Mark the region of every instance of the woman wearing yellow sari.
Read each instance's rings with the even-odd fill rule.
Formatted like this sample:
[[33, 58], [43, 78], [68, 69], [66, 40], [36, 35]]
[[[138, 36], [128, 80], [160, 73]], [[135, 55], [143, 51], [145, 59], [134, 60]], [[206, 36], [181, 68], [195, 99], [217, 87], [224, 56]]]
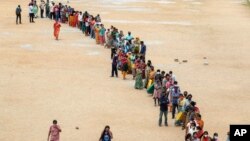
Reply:
[[100, 28], [99, 24], [96, 24], [95, 29], [95, 34], [96, 44], [100, 44], [100, 34], [99, 33], [101, 28]]
[[148, 89], [154, 82], [155, 73], [154, 68], [152, 65], [151, 68], [149, 75], [149, 80], [147, 86]]

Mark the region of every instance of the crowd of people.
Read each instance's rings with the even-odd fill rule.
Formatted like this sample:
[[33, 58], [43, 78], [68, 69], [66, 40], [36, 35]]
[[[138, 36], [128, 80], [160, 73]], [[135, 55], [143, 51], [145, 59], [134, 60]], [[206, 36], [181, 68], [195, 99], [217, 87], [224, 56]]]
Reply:
[[[72, 27], [77, 28], [82, 31], [84, 35], [93, 39], [97, 42], [95, 43], [110, 49], [112, 62], [111, 77], [118, 76], [118, 71], [121, 72], [123, 81], [127, 79], [127, 74], [131, 74], [133, 79], [135, 82], [134, 88], [139, 90], [146, 89], [148, 94], [153, 94], [153, 101], [155, 106], [159, 106], [160, 111], [158, 125], [162, 127], [162, 117], [164, 114], [164, 125], [168, 127], [168, 120], [167, 116], [170, 111], [173, 120], [175, 120], [175, 126], [180, 126], [185, 132], [185, 141], [218, 141], [218, 133], [214, 133], [211, 137], [208, 132], [204, 130], [204, 123], [199, 109], [191, 94], [186, 91], [182, 93], [176, 77], [172, 71], [156, 70], [155, 69], [151, 60], [146, 60], [146, 46], [142, 40], [138, 37], [135, 38], [130, 31], [125, 36], [123, 31], [113, 26], [108, 29], [107, 30], [101, 20], [100, 14], [94, 16], [87, 12], [78, 11], [71, 7], [61, 3], [57, 4], [53, 2], [45, 2], [41, 0], [40, 8], [41, 18], [43, 18], [44, 10], [46, 15], [44, 16], [56, 21], [54, 27], [61, 28], [59, 22], [67, 24]], [[32, 18], [38, 17], [36, 12], [38, 8], [36, 1], [32, 0], [29, 5], [30, 13], [30, 22], [34, 22]], [[107, 126], [104, 130], [100, 139], [103, 141], [110, 141], [113, 135], [108, 132], [109, 127]], [[57, 32], [55, 36], [58, 39], [59, 30]], [[229, 141], [229, 134], [227, 140]]]

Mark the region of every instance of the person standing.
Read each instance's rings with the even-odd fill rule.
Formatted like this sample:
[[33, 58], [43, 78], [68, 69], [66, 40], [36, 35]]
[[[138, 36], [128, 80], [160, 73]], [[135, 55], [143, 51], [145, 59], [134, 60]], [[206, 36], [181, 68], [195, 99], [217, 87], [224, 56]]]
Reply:
[[178, 101], [180, 94], [180, 89], [178, 85], [178, 83], [176, 80], [174, 83], [174, 86], [171, 87], [171, 91], [170, 91], [172, 102], [172, 119], [176, 118], [175, 117], [176, 109], [178, 109]]
[[44, 16], [45, 4], [44, 0], [41, 0], [41, 3], [39, 7], [40, 7], [40, 10], [41, 18], [44, 18], [43, 14]]
[[136, 75], [135, 80], [136, 78], [135, 85], [135, 89], [143, 89], [143, 83], [142, 76], [142, 72], [141, 68], [137, 68], [136, 71]]
[[141, 45], [140, 48], [140, 55], [144, 57], [145, 59], [146, 51], [146, 44], [145, 46], [144, 41], [141, 41], [140, 44]]
[[168, 126], [167, 120], [168, 108], [169, 101], [167, 96], [165, 92], [161, 97], [160, 100], [160, 113], [159, 117], [160, 115], [159, 120], [159, 126], [161, 126], [162, 121], [162, 117], [164, 114], [165, 120], [165, 126]]
[[154, 92], [153, 97], [155, 105], [156, 106], [157, 101], [159, 106], [160, 104], [160, 99], [162, 92], [162, 85], [160, 80], [156, 80], [154, 83]]
[[45, 11], [46, 9], [45, 14], [46, 12], [46, 18], [50, 17], [50, 5], [48, 1], [45, 6]]
[[55, 7], [55, 3], [53, 1], [49, 7], [50, 7], [50, 19], [53, 19], [51, 20], [55, 19], [55, 12], [54, 11]]
[[103, 131], [99, 140], [100, 141], [111, 141], [112, 138], [113, 140], [113, 135], [111, 131], [110, 130], [110, 126], [105, 126], [104, 130]]
[[111, 77], [114, 77], [114, 73], [115, 74], [117, 78], [118, 76], [118, 72], [117, 68], [118, 56], [119, 55], [115, 54], [112, 60], [112, 68]]
[[30, 23], [34, 23], [34, 10], [33, 3], [30, 3], [29, 7], [29, 11]]
[[16, 24], [18, 24], [18, 20], [19, 20], [19, 24], [21, 24], [21, 14], [22, 10], [19, 4], [18, 7], [16, 9]]
[[123, 80], [127, 79], [126, 78], [127, 73], [128, 69], [128, 62], [126, 54], [125, 53], [123, 57], [122, 55], [121, 61], [122, 65], [122, 72]]
[[38, 5], [36, 4], [36, 0], [34, 6], [33, 4], [33, 9], [34, 17], [37, 18], [38, 18]]
[[78, 28], [81, 29], [83, 22], [83, 15], [81, 11], [80, 10], [78, 17]]
[[57, 120], [53, 120], [53, 125], [51, 125], [49, 130], [48, 137], [47, 141], [59, 141], [60, 139], [60, 132], [62, 131], [59, 125], [57, 125]]
[[101, 24], [101, 27], [99, 33], [100, 37], [99, 35], [100, 40], [100, 44], [103, 45], [105, 44], [105, 34], [106, 30], [103, 24]]
[[56, 39], [57, 40], [58, 40], [60, 29], [61, 26], [59, 22], [56, 20], [54, 24], [54, 35]]

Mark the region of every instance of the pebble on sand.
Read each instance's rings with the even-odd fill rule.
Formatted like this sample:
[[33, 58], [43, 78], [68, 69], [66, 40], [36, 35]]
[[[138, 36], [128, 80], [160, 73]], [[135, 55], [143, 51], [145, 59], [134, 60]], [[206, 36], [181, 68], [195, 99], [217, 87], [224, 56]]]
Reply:
[[181, 62], [186, 63], [188, 62], [188, 60], [184, 60]]
[[79, 127], [75, 127], [76, 130], [79, 130]]
[[179, 59], [174, 59], [175, 62], [179, 62]]

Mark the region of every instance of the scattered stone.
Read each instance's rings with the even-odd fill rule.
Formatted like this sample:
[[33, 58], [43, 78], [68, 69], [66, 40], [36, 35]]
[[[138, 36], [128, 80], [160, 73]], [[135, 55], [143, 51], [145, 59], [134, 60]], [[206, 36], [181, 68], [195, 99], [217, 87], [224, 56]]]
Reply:
[[174, 59], [175, 62], [179, 62], [179, 59]]
[[79, 127], [75, 127], [76, 130], [79, 130]]
[[204, 62], [204, 65], [209, 65], [209, 63], [208, 62]]
[[203, 59], [207, 59], [207, 57], [203, 57]]
[[186, 63], [188, 62], [188, 60], [184, 60], [181, 62]]

